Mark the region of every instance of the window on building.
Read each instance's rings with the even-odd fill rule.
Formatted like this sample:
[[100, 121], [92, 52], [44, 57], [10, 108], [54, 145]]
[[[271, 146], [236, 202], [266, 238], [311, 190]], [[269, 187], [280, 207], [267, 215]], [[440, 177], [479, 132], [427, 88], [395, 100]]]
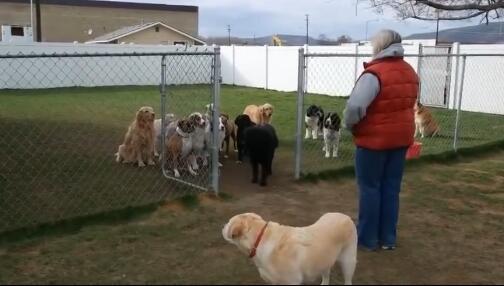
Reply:
[[159, 32], [160, 28], [159, 30], [159, 26], [156, 26], [155, 28], [155, 32]]
[[12, 26], [11, 29], [11, 35], [14, 36], [24, 36], [24, 28], [22, 27], [17, 26], [16, 28], [16, 26]]
[[186, 42], [182, 41], [176, 41], [175, 40], [174, 45], [186, 45]]

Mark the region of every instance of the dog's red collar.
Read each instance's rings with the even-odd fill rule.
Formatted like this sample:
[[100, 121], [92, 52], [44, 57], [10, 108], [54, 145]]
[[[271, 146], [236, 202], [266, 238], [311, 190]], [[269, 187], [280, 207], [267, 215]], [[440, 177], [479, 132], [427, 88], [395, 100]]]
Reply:
[[255, 257], [257, 249], [260, 243], [266, 229], [269, 223], [270, 222], [266, 222], [266, 223], [261, 230], [258, 236], [250, 253], [249, 258], [251, 258]]

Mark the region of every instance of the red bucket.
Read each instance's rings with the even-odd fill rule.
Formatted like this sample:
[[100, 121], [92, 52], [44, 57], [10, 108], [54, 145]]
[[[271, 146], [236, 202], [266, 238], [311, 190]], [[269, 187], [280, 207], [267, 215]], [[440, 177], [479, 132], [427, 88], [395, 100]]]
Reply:
[[422, 144], [421, 142], [414, 142], [408, 149], [406, 155], [406, 159], [413, 159], [418, 158], [420, 157]]

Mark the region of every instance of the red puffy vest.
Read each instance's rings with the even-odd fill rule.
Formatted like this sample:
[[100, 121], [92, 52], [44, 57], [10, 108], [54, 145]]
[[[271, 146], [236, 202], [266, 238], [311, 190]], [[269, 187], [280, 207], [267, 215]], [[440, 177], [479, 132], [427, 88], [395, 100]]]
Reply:
[[417, 74], [411, 66], [400, 57], [378, 59], [364, 65], [365, 69], [363, 73], [371, 73], [378, 78], [380, 85], [380, 90], [377, 96], [367, 109], [366, 115], [353, 129], [354, 137], [354, 141], [357, 146], [373, 150], [386, 150], [410, 146], [414, 141], [415, 124], [414, 121], [414, 105], [417, 99], [419, 82]]

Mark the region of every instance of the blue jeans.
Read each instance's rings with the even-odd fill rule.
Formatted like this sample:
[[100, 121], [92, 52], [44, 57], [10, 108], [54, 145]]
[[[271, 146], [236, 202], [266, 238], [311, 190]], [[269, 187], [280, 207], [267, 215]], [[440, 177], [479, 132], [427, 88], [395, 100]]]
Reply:
[[396, 231], [398, 219], [399, 207], [399, 194], [404, 168], [407, 148], [403, 148], [383, 151], [376, 151], [358, 147], [356, 153], [356, 173], [359, 190], [359, 208], [358, 237], [359, 245], [369, 249], [375, 249], [381, 246], [396, 246]]

